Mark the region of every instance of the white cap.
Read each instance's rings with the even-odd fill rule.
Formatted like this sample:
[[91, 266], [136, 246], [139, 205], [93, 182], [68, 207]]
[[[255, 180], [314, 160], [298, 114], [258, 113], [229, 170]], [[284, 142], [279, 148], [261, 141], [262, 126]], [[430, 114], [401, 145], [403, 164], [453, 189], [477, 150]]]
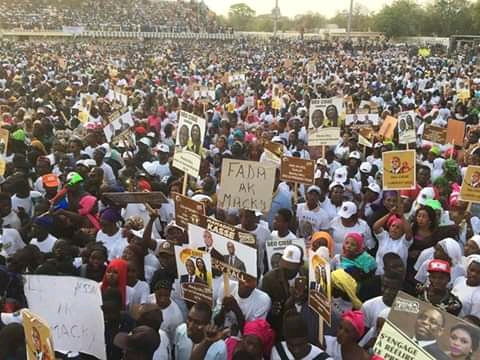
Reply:
[[97, 165], [96, 161], [92, 159], [85, 159], [84, 162], [85, 166], [90, 167], [96, 167]]
[[212, 198], [210, 196], [203, 194], [196, 194], [192, 196], [192, 200], [200, 202], [204, 201], [208, 201], [208, 202], [212, 203]]
[[142, 164], [143, 169], [147, 172], [148, 175], [153, 176], [155, 175], [157, 168], [155, 164], [147, 161]]
[[354, 202], [346, 201], [342, 204], [340, 211], [338, 213], [341, 218], [348, 219], [352, 217], [353, 215], [357, 214], [357, 207]]
[[314, 192], [318, 192], [318, 194], [321, 194], [321, 190], [320, 187], [319, 187], [315, 185], [311, 185], [307, 190], [307, 193]]
[[333, 181], [336, 182], [338, 182], [345, 183], [347, 179], [347, 172], [346, 168], [342, 167], [335, 170]]
[[425, 205], [426, 201], [430, 199], [434, 199], [435, 195], [435, 192], [433, 188], [431, 187], [424, 187], [419, 193], [417, 197], [417, 203], [419, 203], [421, 205]]
[[350, 151], [349, 158], [351, 158], [359, 160], [361, 159], [361, 155], [360, 152], [356, 151], [352, 151], [351, 153]]
[[318, 160], [317, 158], [316, 164], [319, 165], [323, 166], [327, 166], [328, 164], [327, 160], [324, 158], [319, 158]]
[[372, 165], [368, 162], [363, 162], [360, 166], [359, 168], [362, 173], [367, 173], [367, 174], [371, 173], [372, 169]]
[[151, 139], [147, 137], [143, 137], [138, 141], [149, 147], [152, 145], [151, 140]]
[[271, 141], [272, 142], [278, 143], [282, 143], [283, 145], [283, 141], [281, 137], [279, 136], [274, 136]]
[[170, 152], [169, 146], [165, 144], [161, 143], [162, 144], [158, 144], [155, 148], [155, 149], [157, 152], [168, 153]]
[[380, 194], [381, 190], [379, 185], [377, 183], [373, 182], [369, 184], [368, 187], [369, 190], [378, 194]]
[[284, 248], [283, 254], [281, 258], [281, 263], [284, 267], [291, 268], [297, 268], [300, 263], [301, 263], [302, 256], [301, 249], [298, 247], [294, 245], [289, 245]]
[[330, 190], [331, 190], [335, 187], [340, 186], [338, 187], [342, 187], [342, 189], [345, 189], [345, 187], [343, 183], [337, 182], [332, 182], [331, 184], [330, 182], [329, 189]]
[[373, 147], [377, 149], [380, 148], [384, 147], [383, 146], [383, 143], [379, 142], [378, 142], [376, 143], [375, 143]]
[[22, 314], [22, 310], [11, 313], [6, 313], [2, 312], [0, 315], [1, 322], [5, 325], [8, 325], [14, 323], [21, 324], [23, 323]]

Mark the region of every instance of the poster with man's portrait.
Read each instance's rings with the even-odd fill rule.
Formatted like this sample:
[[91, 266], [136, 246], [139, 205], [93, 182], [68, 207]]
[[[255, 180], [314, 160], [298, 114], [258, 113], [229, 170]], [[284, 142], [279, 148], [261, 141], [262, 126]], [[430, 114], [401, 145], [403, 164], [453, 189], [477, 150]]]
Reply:
[[204, 153], [203, 144], [206, 128], [206, 119], [184, 111], [180, 111], [180, 118], [176, 132], [175, 154], [173, 160], [173, 166], [182, 171], [194, 177], [198, 177], [202, 155]]
[[22, 317], [25, 336], [27, 359], [30, 360], [55, 360], [55, 356], [50, 328], [47, 322], [27, 309], [22, 309]]
[[393, 304], [387, 320], [381, 325], [382, 320], [377, 321], [377, 326], [381, 326], [381, 330], [377, 338], [374, 348], [375, 354], [382, 356], [386, 359], [399, 360], [409, 359], [432, 360], [449, 360], [453, 359], [474, 360], [480, 359], [479, 345], [480, 337], [480, 329], [472, 324], [450, 314], [430, 304], [426, 303], [400, 291]]
[[416, 115], [414, 111], [408, 111], [406, 112], [400, 112], [398, 115], [398, 122], [397, 122], [399, 142], [401, 144], [410, 144], [416, 142], [416, 132], [415, 121]]
[[460, 194], [460, 199], [464, 201], [472, 202], [476, 203], [480, 203], [480, 166], [468, 166], [467, 170], [462, 183]]
[[338, 141], [340, 137], [340, 114], [344, 112], [344, 101], [342, 97], [335, 97], [327, 99], [312, 99], [310, 103], [309, 115], [308, 138], [308, 142], [310, 146], [335, 145]]
[[383, 188], [386, 190], [396, 190], [411, 189], [415, 187], [416, 183], [416, 150], [406, 150], [404, 151], [391, 151], [382, 153], [383, 169]]
[[191, 248], [175, 246], [175, 251], [178, 279], [180, 280], [181, 292], [183, 299], [193, 303], [202, 301], [212, 304], [212, 277], [211, 256], [206, 252]]
[[257, 278], [257, 249], [246, 245], [196, 225], [188, 224], [188, 229], [189, 247], [200, 250], [210, 254], [212, 263], [212, 268], [222, 273], [228, 273], [232, 279], [237, 279], [242, 278], [242, 274], [247, 274], [253, 277]]
[[313, 254], [309, 260], [309, 307], [312, 309], [330, 326], [331, 322], [331, 306], [332, 302], [331, 297], [331, 287], [330, 264], [328, 261], [317, 254]]

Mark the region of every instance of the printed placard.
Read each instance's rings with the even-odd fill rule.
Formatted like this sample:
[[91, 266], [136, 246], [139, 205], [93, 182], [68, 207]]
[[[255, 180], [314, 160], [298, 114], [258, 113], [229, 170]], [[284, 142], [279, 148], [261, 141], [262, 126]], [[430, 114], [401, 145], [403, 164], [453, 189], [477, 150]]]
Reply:
[[416, 134], [415, 121], [416, 115], [414, 111], [409, 111], [407, 112], [402, 112], [398, 114], [398, 135], [400, 144], [408, 144], [416, 142]]
[[167, 200], [162, 192], [113, 192], [109, 193], [104, 193], [103, 197], [107, 200], [113, 205], [124, 207], [130, 203], [147, 203], [155, 208], [159, 208], [162, 204], [167, 203]]
[[468, 166], [461, 186], [460, 197], [461, 200], [476, 203], [480, 203], [480, 166]]
[[47, 322], [27, 309], [23, 309], [21, 313], [25, 336], [27, 358], [28, 360], [49, 359], [54, 360], [55, 356], [50, 328]]
[[127, 112], [120, 116], [110, 123], [106, 125], [103, 129], [106, 138], [109, 143], [114, 137], [119, 136], [127, 130], [134, 126], [134, 122], [130, 111]]
[[423, 135], [423, 139], [430, 142], [438, 144], [445, 144], [446, 142], [447, 129], [445, 128], [432, 125], [426, 125], [424, 129]]
[[7, 150], [9, 137], [9, 131], [6, 129], [0, 128], [0, 156], [1, 158], [5, 158], [7, 154]]
[[203, 149], [203, 144], [206, 128], [206, 120], [200, 117], [181, 110], [176, 137], [175, 152], [172, 165], [176, 168], [187, 173], [189, 176], [198, 177]]
[[213, 300], [212, 285], [212, 271], [210, 254], [193, 248], [174, 246], [178, 277], [180, 282], [182, 298], [188, 302], [195, 303], [202, 301], [211, 304]]
[[411, 189], [415, 187], [416, 183], [416, 154], [415, 150], [408, 150], [404, 151], [391, 151], [382, 153], [383, 169], [383, 188], [386, 190], [396, 190]]
[[299, 158], [293, 157], [289, 157], [285, 156], [281, 158], [281, 169], [280, 178], [282, 181], [314, 185], [315, 165], [315, 160], [307, 160]]
[[477, 345], [480, 334], [480, 329], [472, 324], [452, 315], [440, 308], [422, 301], [403, 292], [399, 292], [391, 308], [388, 318], [383, 326], [374, 346], [374, 352], [385, 359], [400, 360], [410, 359], [433, 360], [464, 359], [480, 359], [480, 352]]
[[356, 113], [354, 114], [348, 114], [346, 115], [345, 124], [346, 126], [359, 127], [367, 127], [380, 124], [379, 123], [379, 115], [377, 114], [365, 113], [366, 114]]
[[327, 99], [312, 99], [310, 103], [309, 116], [308, 139], [309, 146], [334, 145], [339, 141], [340, 133], [339, 120], [340, 114], [344, 112], [343, 108], [344, 104], [343, 98], [339, 97], [335, 97]]
[[285, 248], [289, 245], [296, 245], [302, 248], [304, 254], [306, 254], [305, 240], [300, 238], [298, 239], [281, 240], [279, 239], [267, 240], [266, 244], [267, 262], [267, 266], [269, 270], [272, 270], [279, 267], [279, 262]]
[[224, 159], [222, 164], [221, 181], [218, 199], [219, 206], [224, 209], [235, 208], [239, 209], [258, 210], [264, 212], [269, 210], [271, 205], [275, 176], [275, 166], [267, 163], [229, 159]]
[[331, 303], [332, 305], [331, 296], [331, 286], [330, 265], [329, 261], [316, 254], [314, 254], [309, 261], [309, 306], [312, 309], [330, 326], [331, 322]]
[[223, 222], [215, 218], [201, 215], [199, 224], [193, 224], [199, 226], [212, 232], [223, 236], [229, 239], [237, 241], [241, 243], [256, 248], [256, 236], [251, 233], [229, 224]]
[[188, 223], [199, 224], [201, 220], [201, 216], [205, 215], [205, 205], [204, 203], [193, 200], [190, 198], [178, 193], [173, 193], [173, 197], [175, 206], [175, 220], [176, 224], [186, 229], [188, 228]]

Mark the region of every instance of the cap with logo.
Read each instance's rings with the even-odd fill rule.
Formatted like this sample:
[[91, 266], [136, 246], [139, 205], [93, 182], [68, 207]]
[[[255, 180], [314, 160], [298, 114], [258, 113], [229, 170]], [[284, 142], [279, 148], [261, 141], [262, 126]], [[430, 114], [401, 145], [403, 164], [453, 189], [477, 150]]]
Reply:
[[432, 259], [428, 264], [428, 272], [441, 272], [445, 273], [450, 274], [450, 265], [447, 261], [438, 259]]
[[301, 263], [302, 259], [302, 250], [298, 247], [294, 245], [289, 245], [284, 248], [283, 254], [280, 260], [280, 266], [284, 268], [291, 269], [298, 269]]
[[341, 208], [339, 212], [338, 213], [341, 218], [348, 219], [357, 214], [358, 209], [354, 202], [346, 201], [341, 205]]

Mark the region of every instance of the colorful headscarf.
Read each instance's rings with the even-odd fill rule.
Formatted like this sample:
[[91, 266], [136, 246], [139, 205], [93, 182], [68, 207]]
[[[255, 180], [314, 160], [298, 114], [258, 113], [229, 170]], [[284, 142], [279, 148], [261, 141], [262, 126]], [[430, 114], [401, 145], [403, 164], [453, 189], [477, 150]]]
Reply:
[[246, 322], [243, 329], [243, 336], [250, 335], [255, 335], [261, 340], [266, 358], [270, 358], [271, 351], [274, 345], [275, 341], [275, 333], [270, 324], [266, 320], [262, 319], [257, 319], [252, 321]]
[[346, 257], [342, 256], [340, 265], [343, 269], [347, 270], [353, 267], [362, 270], [366, 275], [376, 269], [377, 265], [375, 259], [371, 255], [364, 251], [354, 259], [350, 259]]
[[331, 272], [331, 277], [332, 285], [345, 293], [351, 299], [352, 305], [354, 309], [360, 309], [362, 305], [362, 301], [358, 298], [357, 293], [357, 283], [355, 279], [351, 276], [343, 269], [338, 269]]
[[122, 259], [113, 259], [108, 265], [103, 278], [101, 287], [102, 293], [106, 291], [110, 286], [106, 273], [108, 273], [111, 268], [117, 271], [118, 277], [118, 282], [117, 287], [120, 292], [123, 308], [127, 307], [126, 306], [126, 297], [127, 275], [128, 263]]
[[[357, 254], [359, 254], [363, 252], [364, 250], [364, 238], [362, 234], [354, 232], [353, 232], [346, 234], [343, 244], [344, 247], [346, 243], [346, 240], [349, 238], [353, 238], [356, 243], [357, 247]], [[345, 249], [343, 249], [344, 253], [345, 255]]]
[[331, 258], [333, 256], [334, 242], [332, 237], [328, 232], [322, 231], [317, 231], [312, 234], [311, 239], [311, 243], [313, 246], [313, 243], [320, 239], [325, 239], [327, 243], [327, 247]]
[[357, 332], [358, 336], [358, 340], [359, 339], [364, 335], [365, 331], [365, 325], [363, 312], [356, 310], [354, 311], [348, 311], [343, 313], [341, 318], [351, 323]]

